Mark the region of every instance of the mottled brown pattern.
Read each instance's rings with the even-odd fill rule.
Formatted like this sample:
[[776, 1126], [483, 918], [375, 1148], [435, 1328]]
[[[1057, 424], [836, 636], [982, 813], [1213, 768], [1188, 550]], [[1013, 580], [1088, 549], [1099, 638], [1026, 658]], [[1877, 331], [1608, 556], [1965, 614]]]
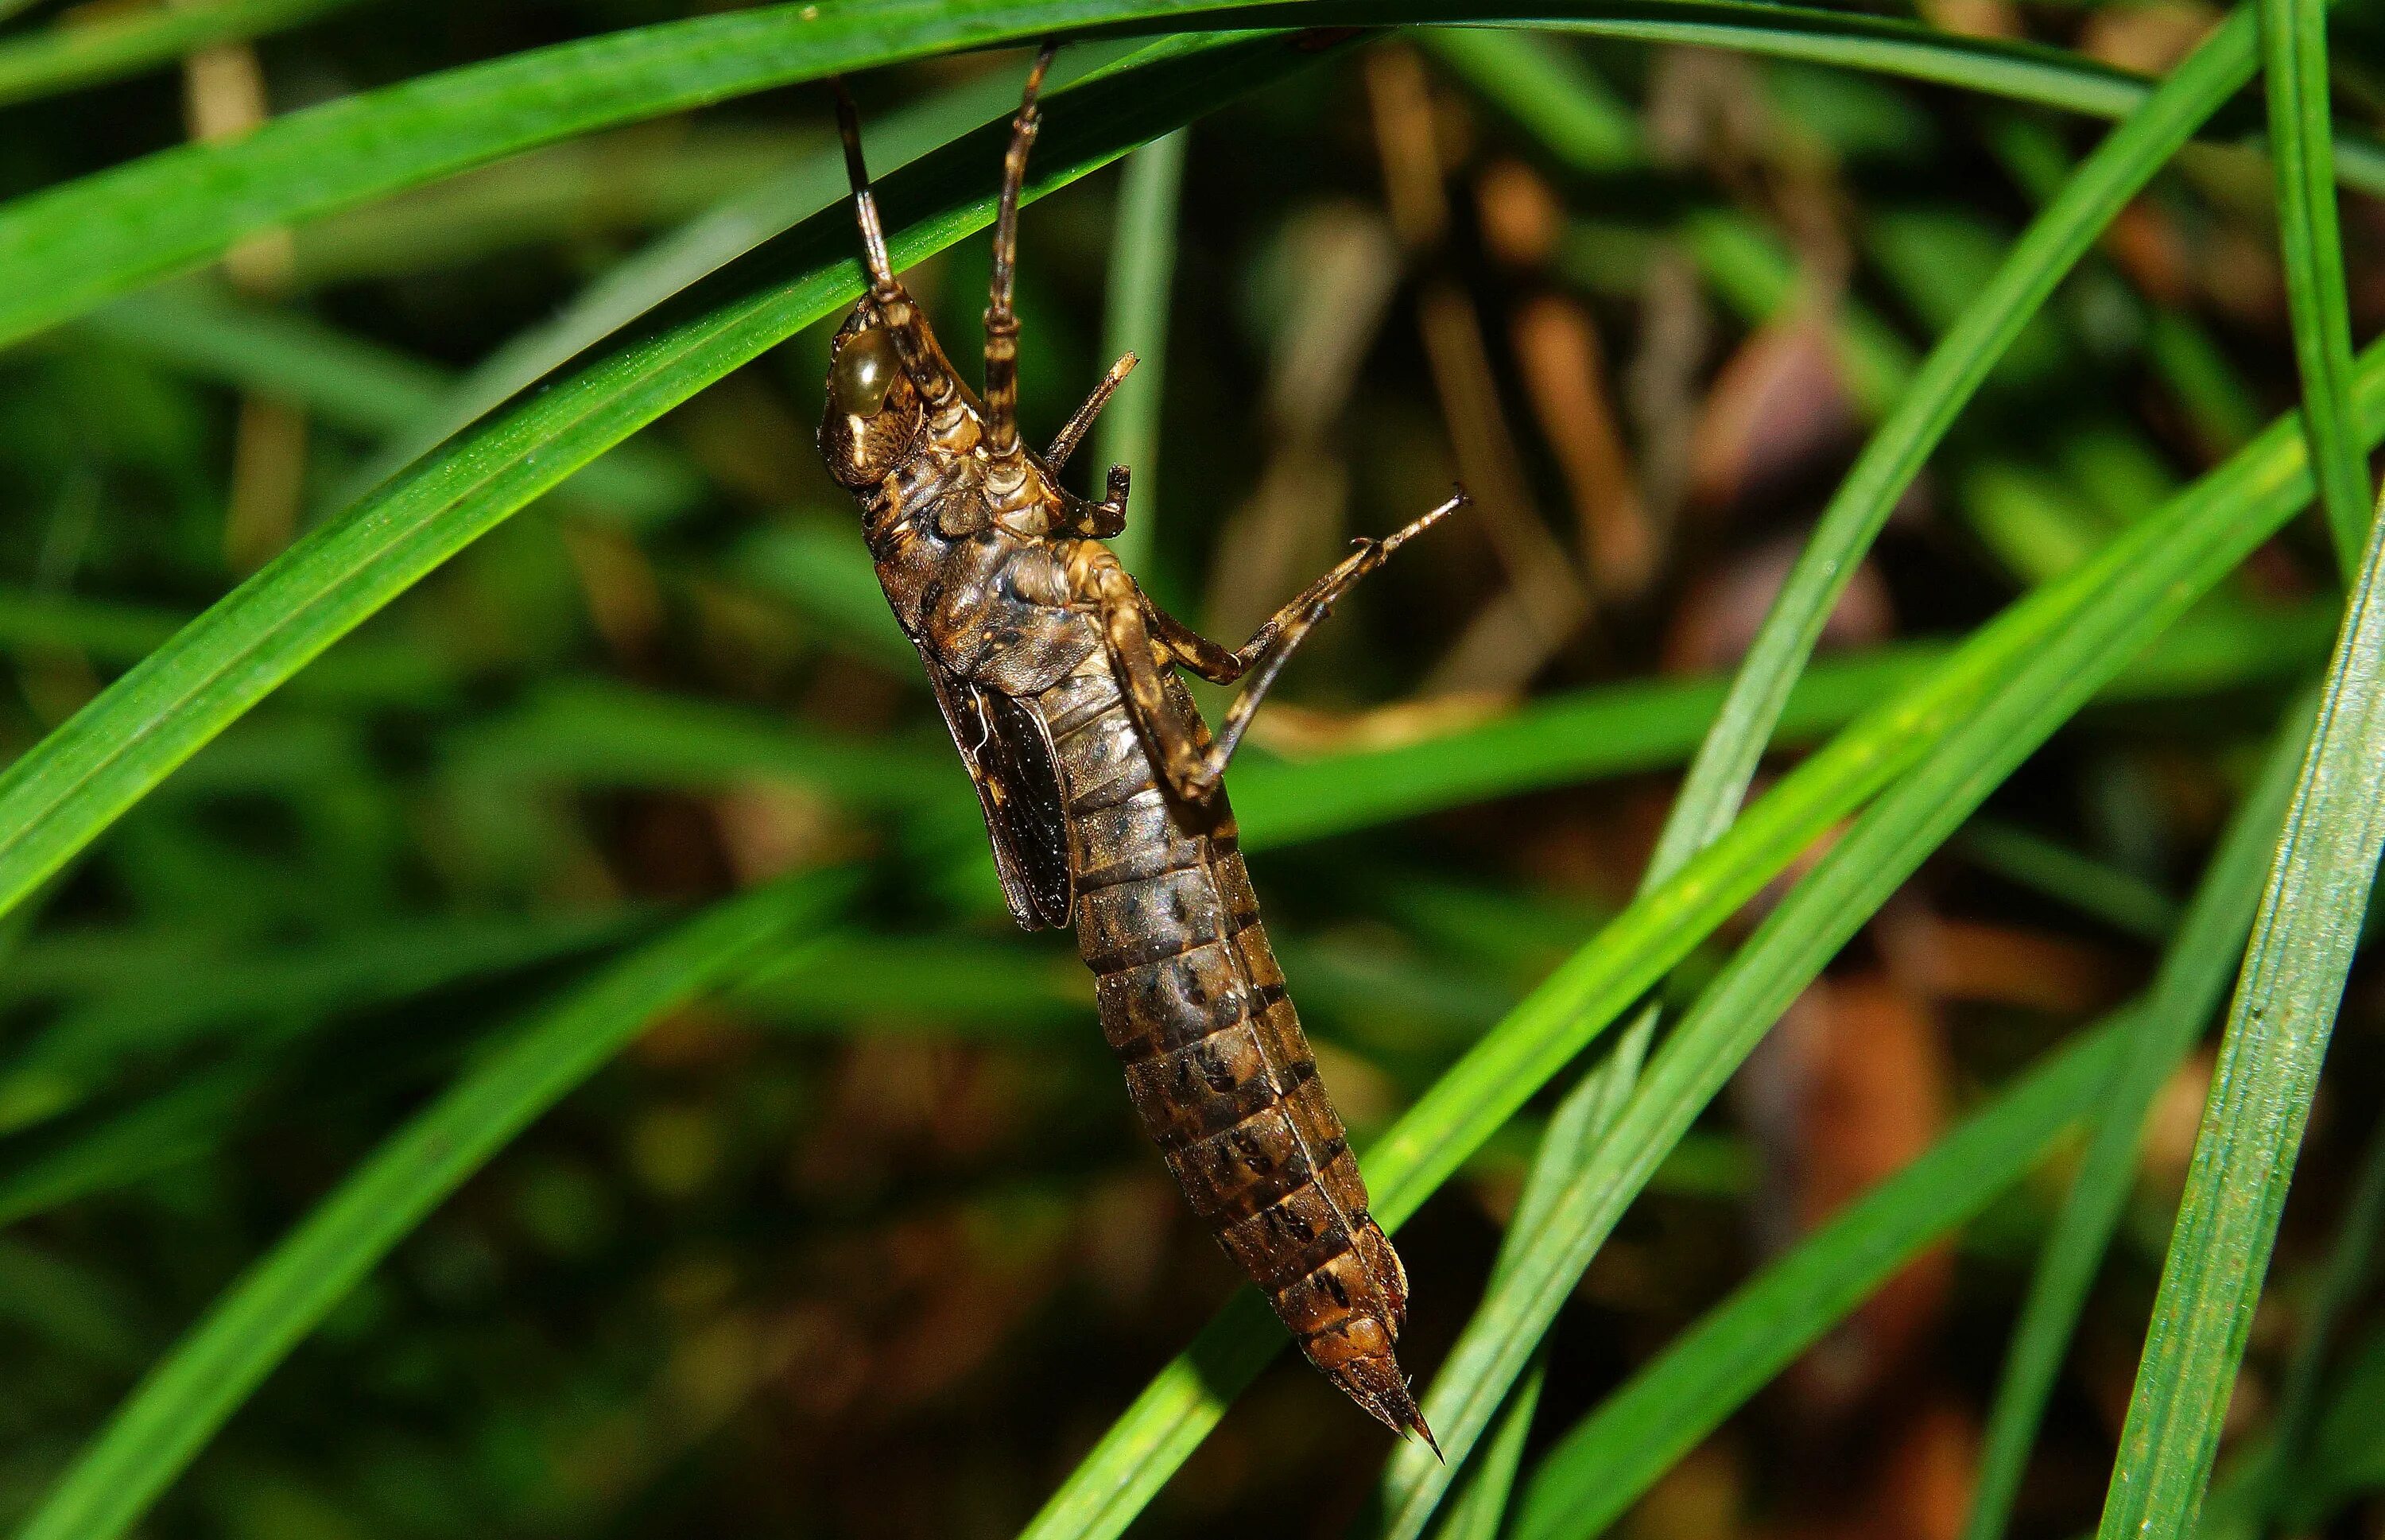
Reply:
[[[1018, 187], [1035, 131], [1039, 61], [1014, 131], [998, 219], [984, 401], [960, 382], [917, 307], [889, 269], [848, 107], [844, 123], [870, 286], [836, 338], [819, 444], [832, 472], [854, 493], [889, 605], [918, 651], [980, 796], [1009, 908], [1026, 928], [1072, 923], [1096, 984], [1102, 1030], [1122, 1063], [1131, 1101], [1192, 1204], [1235, 1262], [1265, 1290], [1307, 1357], [1366, 1409], [1395, 1430], [1429, 1435], [1393, 1353], [1407, 1303], [1405, 1273], [1380, 1227], [1268, 945], [1222, 784], [1223, 768], [1278, 668], [1341, 594], [1463, 496], [1382, 542], [1367, 542], [1236, 650], [1208, 640], [1151, 604], [1099, 539], [1123, 526], [1129, 477], [1114, 467], [1101, 503], [1062, 490], [1055, 470], [1132, 360], [1115, 369], [1043, 457], [1021, 444], [1016, 422], [1016, 325], [1009, 301]], [[1213, 738], [1174, 670], [1181, 666], [1217, 682], [1249, 681]]]

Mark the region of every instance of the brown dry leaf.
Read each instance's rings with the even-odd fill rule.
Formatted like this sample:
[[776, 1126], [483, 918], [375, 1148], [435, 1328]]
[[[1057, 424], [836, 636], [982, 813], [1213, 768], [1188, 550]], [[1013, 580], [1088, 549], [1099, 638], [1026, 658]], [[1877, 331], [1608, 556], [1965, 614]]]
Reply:
[[1730, 51], [1675, 46], [1658, 51], [1652, 69], [1643, 108], [1652, 155], [1662, 164], [1682, 168], [1702, 162], [1725, 185], [1741, 184], [1749, 167], [1766, 159], [1778, 146], [1767, 94], [1762, 88], [1754, 64]]
[[628, 533], [620, 529], [574, 520], [561, 525], [563, 542], [585, 599], [593, 624], [618, 657], [634, 660], [648, 657], [662, 629], [665, 614], [660, 584], [644, 552]]
[[1274, 753], [1294, 759], [1336, 754], [1384, 750], [1429, 741], [1493, 720], [1514, 709], [1517, 699], [1513, 694], [1485, 693], [1432, 695], [1352, 713], [1331, 712], [1272, 702], [1253, 718], [1248, 736]]
[[2162, 0], [2158, 3], [2099, 7], [2090, 11], [2078, 44], [2079, 50], [2099, 61], [2142, 74], [2163, 76], [2195, 49], [2218, 24], [2221, 13], [2208, 6], [2178, 0]]
[[[1487, 536], [1507, 576], [1512, 607], [1527, 623], [1498, 628], [1458, 650], [1458, 669], [1445, 661], [1427, 683], [1436, 693], [1517, 688], [1573, 636], [1589, 613], [1588, 597], [1564, 548], [1540, 520], [1519, 470], [1519, 455], [1505, 415], [1480, 316], [1473, 302], [1445, 272], [1436, 272], [1421, 285], [1417, 302], [1419, 328], [1460, 476], [1474, 498], [1471, 523]], [[1446, 234], [1448, 219], [1444, 163], [1435, 139], [1430, 84], [1421, 63], [1409, 49], [1376, 49], [1367, 54], [1365, 77], [1393, 224], [1414, 260], [1432, 258]]]
[[1634, 422], [1641, 449], [1641, 490], [1650, 518], [1660, 533], [1670, 528], [1686, 495], [1699, 399], [1699, 383], [1711, 341], [1712, 327], [1703, 283], [1694, 261], [1677, 244], [1667, 242], [1657, 244], [1646, 266], [1638, 328], [1640, 346], [1625, 373], [1625, 400]]
[[1554, 257], [1562, 234], [1566, 217], [1561, 203], [1545, 180], [1518, 161], [1505, 158], [1485, 169], [1476, 183], [1477, 206], [1483, 241], [1495, 259], [1517, 268], [1536, 269], [1543, 266]]
[[2129, 204], [2112, 222], [2102, 238], [2104, 249], [2135, 287], [2157, 303], [2177, 307], [2190, 303], [2194, 291], [2194, 260], [2174, 221], [2156, 206], [2141, 199]]
[[2016, 1007], [2064, 1017], [2083, 1016], [2117, 999], [2126, 981], [2112, 957], [2104, 950], [2055, 933], [1933, 915], [1917, 906], [1904, 906], [1883, 919], [1876, 933], [1892, 971], [1909, 989], [1942, 1002], [1964, 1002]]
[[2026, 34], [2019, 14], [2007, 0], [1924, 0], [1919, 8], [1924, 19], [1941, 30], [1967, 36], [2006, 41], [2021, 41]]
[[1849, 1521], [1832, 1532], [1850, 1540], [1958, 1540], [1967, 1518], [1978, 1460], [1979, 1431], [1970, 1412], [1952, 1398], [1940, 1396], [1916, 1411], [1884, 1424], [1890, 1443], [1883, 1461]]
[[1726, 510], [1764, 493], [1820, 456], [1837, 453], [1858, 426], [1858, 417], [1839, 379], [1839, 354], [1827, 326], [1810, 311], [1801, 310], [1764, 325], [1748, 337], [1719, 369], [1697, 416], [1690, 443], [1689, 494], [1693, 505]]
[[1380, 332], [1401, 277], [1400, 250], [1383, 217], [1370, 210], [1338, 201], [1304, 209], [1287, 220], [1280, 238], [1287, 268], [1298, 277], [1297, 292], [1289, 296], [1284, 325], [1277, 330], [1271, 344], [1265, 397], [1271, 428], [1287, 440], [1317, 437], [1343, 412], [1361, 365]]
[[1499, 399], [1495, 379], [1476, 307], [1455, 284], [1436, 280], [1419, 294], [1417, 318], [1461, 476], [1473, 498], [1473, 523], [1486, 534], [1505, 569], [1518, 606], [1531, 623], [1533, 648], [1518, 654], [1503, 676], [1450, 682], [1453, 688], [1497, 688], [1518, 685], [1570, 638], [1588, 615], [1589, 604], [1570, 557], [1540, 518], [1517, 468], [1520, 457]]
[[1342, 415], [1361, 363], [1381, 328], [1399, 278], [1399, 251], [1380, 217], [1347, 206], [1327, 205], [1297, 214], [1282, 232], [1287, 264], [1300, 284], [1286, 307], [1291, 322], [1277, 333], [1266, 388], [1267, 416], [1277, 437], [1251, 497], [1230, 514], [1218, 536], [1205, 611], [1215, 633], [1237, 638], [1255, 629], [1280, 603], [1342, 556], [1350, 477], [1342, 454], [1327, 443], [1328, 429]]
[[[1946, 1121], [1949, 1073], [1941, 1023], [1928, 1003], [1883, 974], [1819, 980], [1798, 999], [1743, 1076], [1754, 1111], [1751, 1121], [1777, 1151], [1772, 1170], [1787, 1181], [1774, 1220], [1804, 1233], [1909, 1163], [1934, 1144]], [[1789, 1378], [1790, 1392], [1807, 1411], [1829, 1421], [1865, 1403], [1909, 1372], [1936, 1330], [1952, 1278], [1952, 1253], [1941, 1245], [1927, 1251], [1882, 1285], [1841, 1329], [1802, 1358]]]
[[741, 885], [750, 886], [787, 873], [822, 863], [851, 837], [831, 804], [805, 789], [780, 783], [755, 783], [730, 789], [715, 799], [715, 814], [722, 847]]
[[1429, 77], [1413, 50], [1393, 46], [1370, 49], [1365, 56], [1364, 78], [1385, 177], [1387, 202], [1403, 244], [1416, 251], [1437, 245], [1450, 223], [1442, 161], [1436, 141], [1434, 110]]
[[2206, 1046], [2196, 1049], [2165, 1082], [2149, 1108], [2142, 1139], [2141, 1171], [2144, 1181], [2168, 1195], [2181, 1190], [2200, 1130], [2216, 1065], [2216, 1051]]
[[[304, 408], [287, 402], [247, 394], [242, 399], [234, 438], [232, 472], [222, 545], [227, 566], [238, 576], [255, 571], [291, 543], [300, 522], [308, 450], [308, 418]], [[214, 44], [193, 53], [183, 60], [184, 116], [188, 135], [199, 143], [221, 143], [249, 134], [266, 122], [270, 113], [261, 67], [253, 44], [240, 40]], [[224, 254], [223, 269], [233, 288], [247, 294], [268, 298], [287, 288], [293, 270], [293, 248], [287, 230], [267, 230], [239, 241]], [[185, 7], [195, 0], [173, 0]]]
[[1656, 541], [1642, 499], [1606, 386], [1604, 357], [1592, 317], [1579, 302], [1549, 295], [1525, 303], [1515, 315], [1510, 334], [1527, 390], [1545, 438], [1561, 469], [1573, 501], [1581, 545], [1594, 582], [1604, 595], [1629, 597], [1643, 592], [1655, 572]]
[[[270, 111], [260, 61], [253, 44], [243, 40], [214, 44], [192, 53], [183, 60], [184, 116], [189, 137], [203, 144], [228, 141], [251, 133], [267, 120]], [[293, 270], [293, 248], [288, 230], [275, 229], [256, 232], [234, 244], [223, 257], [224, 271], [235, 287], [252, 294], [269, 295], [286, 289]], [[171, 0], [178, 7], [190, 8], [205, 0]]]
[[232, 476], [223, 541], [226, 564], [236, 575], [253, 572], [281, 552], [295, 535], [300, 520], [307, 466], [308, 416], [305, 408], [256, 394], [242, 397], [234, 439]]
[[1745, 1477], [1736, 1459], [1719, 1440], [1712, 1440], [1689, 1453], [1660, 1476], [1630, 1511], [1628, 1533], [1636, 1540], [1723, 1540], [1741, 1532], [1745, 1497]]
[[1342, 457], [1304, 438], [1286, 441], [1269, 458], [1251, 497], [1229, 517], [1218, 537], [1205, 607], [1211, 634], [1235, 639], [1251, 633], [1311, 576], [1341, 558], [1348, 520], [1349, 471]]

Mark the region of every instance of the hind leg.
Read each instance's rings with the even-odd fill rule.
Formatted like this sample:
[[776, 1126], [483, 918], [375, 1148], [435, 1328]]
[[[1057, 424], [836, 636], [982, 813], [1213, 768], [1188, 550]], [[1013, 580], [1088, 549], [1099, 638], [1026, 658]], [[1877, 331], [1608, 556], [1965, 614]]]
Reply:
[[1467, 502], [1462, 488], [1452, 498], [1383, 540], [1361, 539], [1358, 548], [1276, 613], [1239, 649], [1229, 650], [1170, 616], [1135, 590], [1144, 629], [1178, 661], [1211, 682], [1231, 683], [1249, 676], [1244, 687], [1230, 707], [1214, 742], [1202, 752], [1180, 792], [1193, 801], [1204, 800], [1214, 791], [1254, 716], [1280, 670], [1313, 629], [1359, 581], [1380, 567], [1402, 545]]

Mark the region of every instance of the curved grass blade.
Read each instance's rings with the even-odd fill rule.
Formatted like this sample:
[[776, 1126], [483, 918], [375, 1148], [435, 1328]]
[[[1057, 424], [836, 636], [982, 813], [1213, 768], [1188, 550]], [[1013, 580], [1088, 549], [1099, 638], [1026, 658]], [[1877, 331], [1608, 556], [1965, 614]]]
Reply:
[[1180, 130], [1150, 143], [1127, 159], [1120, 186], [1105, 309], [1103, 358], [1107, 361], [1132, 350], [1139, 355], [1138, 367], [1106, 407], [1095, 432], [1092, 477], [1096, 485], [1106, 467], [1124, 464], [1134, 470], [1133, 517], [1111, 545], [1128, 570], [1144, 578], [1147, 587], [1156, 507], [1154, 471], [1159, 457], [1158, 420], [1165, 373], [1170, 296], [1176, 259], [1176, 226], [1190, 131]]
[[[12, 906], [210, 738], [323, 650], [464, 545], [681, 400], [847, 302], [860, 291], [851, 230], [841, 210], [806, 222], [783, 242], [727, 274], [687, 315], [631, 339], [558, 386], [532, 396], [415, 468], [345, 515], [314, 531], [119, 680], [0, 775], [0, 911]], [[1156, 45], [1112, 75], [1081, 85], [1083, 110], [1055, 114], [1037, 194], [1082, 176], [1138, 143], [1316, 56], [1267, 40], [1217, 45], [1198, 38]], [[971, 137], [888, 182], [882, 207], [904, 222], [894, 252], [911, 263], [989, 222], [993, 198], [981, 194], [1000, 162], [990, 138]]]
[[478, 1065], [387, 1141], [216, 1302], [208, 1313], [144, 1378], [19, 1533], [19, 1540], [112, 1540], [135, 1522], [253, 1390], [404, 1237], [509, 1141], [618, 1053], [656, 1017], [729, 977], [768, 949], [821, 923], [851, 885], [844, 873], [815, 873], [729, 900], [602, 970]]
[[187, 54], [208, 45], [248, 39], [284, 30], [356, 4], [359, 0], [211, 0], [208, 4], [149, 7], [99, 19], [77, 19], [0, 41], [0, 106], [12, 105], [176, 63]]
[[2160, 887], [2131, 872], [2107, 864], [2021, 826], [1985, 817], [1973, 820], [1955, 842], [1955, 849], [1977, 865], [2018, 886], [2030, 889], [2120, 933], [2157, 945], [2172, 934], [2180, 920], [2179, 906]]
[[2139, 1007], [2048, 1057], [1899, 1172], [1844, 1208], [1745, 1283], [1566, 1434], [1536, 1468], [1517, 1511], [1510, 1540], [1591, 1540], [1628, 1509], [1676, 1460], [1866, 1298], [1934, 1237], [1964, 1222], [2035, 1164], [2061, 1133], [2092, 1108], [2146, 1014]]
[[1518, 32], [1470, 28], [1420, 29], [1417, 38], [1425, 49], [1478, 93], [1497, 104], [1564, 165], [1592, 174], [1630, 169], [1646, 164], [1646, 149], [1638, 115], [1606, 89], [1582, 60], [1545, 38]]
[[2158, 1293], [2098, 1534], [2105, 1539], [2180, 1536], [2192, 1530], [2266, 1268], [2385, 835], [2385, 525], [2374, 525], [2238, 986]]
[[[504, 782], [711, 792], [759, 778], [805, 785], [848, 808], [913, 814], [932, 808], [958, 815], [972, 884], [992, 868], [973, 832], [974, 806], [953, 778], [941, 743], [872, 742], [794, 730], [775, 714], [733, 704], [630, 688], [616, 681], [562, 678], [443, 737], [439, 754], [448, 775], [465, 785]], [[1713, 719], [1727, 682], [1720, 678], [1603, 684], [1542, 698], [1509, 715], [1395, 748], [1353, 750], [1297, 760], [1252, 760], [1236, 797], [1245, 849], [1272, 849], [1533, 790], [1682, 765]], [[2324, 663], [2326, 617], [2315, 607], [2256, 617], [2207, 615], [2183, 621], [2098, 695], [2104, 701], [2180, 699], [2304, 675]], [[878, 657], [878, 637], [905, 649], [864, 553], [846, 530], [796, 527], [755, 543], [743, 566], [788, 593], [808, 582], [807, 614], [844, 625]], [[1802, 676], [1776, 734], [1776, 745], [1811, 745], [1888, 696], [1924, 682], [1952, 650], [1938, 644], [1907, 644], [1820, 660]], [[0, 645], [6, 642], [6, 609], [0, 607]]]
[[[180, 371], [304, 407], [331, 425], [375, 438], [407, 426], [437, 409], [454, 387], [445, 370], [424, 360], [351, 336], [294, 312], [254, 309], [195, 283], [169, 285], [128, 295], [90, 314], [56, 335], [81, 340], [87, 334]], [[586, 510], [631, 523], [655, 523], [694, 504], [703, 493], [701, 478], [691, 466], [643, 443], [628, 444], [601, 457], [569, 479], [559, 494]], [[364, 491], [388, 478], [377, 473]]]
[[2240, 8], [2092, 154], [2017, 240], [1994, 277], [1924, 361], [1897, 406], [1869, 440], [1824, 512], [1750, 648], [1716, 725], [1686, 776], [1679, 800], [1704, 809], [1705, 821], [1667, 830], [1654, 860], [1704, 845], [1729, 820], [1783, 705], [1859, 559], [1959, 412], [2060, 282], [2133, 195], [2253, 74], [2256, 25], [2249, 8]]
[[[360, 497], [512, 396], [715, 271], [806, 219], [838, 207], [850, 194], [840, 147], [805, 157], [783, 174], [729, 200], [614, 266], [552, 318], [511, 339], [452, 384], [428, 397], [401, 420], [383, 424], [388, 440], [348, 482], [342, 504]], [[869, 162], [880, 180], [972, 130], [1005, 119], [1016, 107], [1017, 81], [997, 71], [870, 125]], [[1120, 53], [1115, 46], [1100, 60], [1074, 49], [1056, 62], [1050, 88], [1055, 92]]]
[[[2186, 62], [2091, 156], [2014, 246], [2003, 265], [1923, 364], [1830, 502], [1758, 631], [1719, 713], [1692, 763], [1649, 865], [1650, 881], [1668, 878], [1729, 828], [1829, 615], [1886, 520], [1958, 414], [2072, 267], [2133, 195], [2252, 75], [2254, 31], [2252, 14], [2241, 11]], [[1585, 1267], [1601, 1238], [1555, 1227], [1547, 1231], [1513, 1239], [1525, 1261], [1492, 1287], [1422, 1404], [1450, 1463], [1411, 1447], [1394, 1452], [1382, 1483], [1390, 1540], [1416, 1540], [1531, 1348], [1512, 1333], [1553, 1320], [1559, 1258]], [[1608, 1159], [1601, 1148], [1572, 1174], [1577, 1182]], [[1653, 1032], [1653, 1019], [1634, 1023], [1635, 1037]], [[1545, 1303], [1527, 1303], [1523, 1296], [1536, 1289]]]
[[[2166, 583], [2187, 551], [2143, 552], [2126, 571], [2115, 560], [2138, 544], [2124, 536], [2089, 566], [2116, 599], [2081, 611], [2072, 627], [2035, 654], [2013, 660], [1999, 689], [1854, 822], [1724, 968], [1655, 1057], [1641, 1090], [1615, 1131], [1549, 1215], [1544, 1234], [1492, 1291], [1439, 1377], [1455, 1388], [1425, 1403], [1447, 1448], [1467, 1446], [1551, 1325], [1581, 1273], [1655, 1169], [1794, 997], [1934, 848], [2092, 695], [2095, 683], [2181, 612], [2196, 593], [2191, 586], [2141, 587], [2150, 576]], [[1419, 1496], [1396, 1510], [1402, 1520], [1424, 1506], [1433, 1484], [1417, 1480], [1405, 1489]], [[2228, 566], [2251, 547], [2233, 545]]]
[[[2280, 1383], [2276, 1417], [2266, 1443], [2251, 1464], [2244, 1485], [2251, 1511], [2264, 1523], [2291, 1526], [2298, 1534], [2317, 1531], [2354, 1484], [2327, 1470], [2320, 1403], [2328, 1354], [2344, 1317], [2372, 1281], [2380, 1230], [2385, 1222], [2385, 1130], [2375, 1131], [2338, 1223], [2337, 1233], [2297, 1327], [2295, 1346]], [[2212, 1534], [2215, 1527], [2207, 1518], [2201, 1533]]]
[[[1829, 827], [1957, 730], [1979, 761], [1957, 789], [1912, 778], [1900, 789], [1902, 827], [1871, 820], [1871, 845], [1894, 845], [1894, 860], [1919, 860], [1934, 830], [1909, 820], [1955, 815], [1992, 785], [1994, 765], [2029, 732], [2050, 732], [2082, 689], [2091, 691], [2164, 622], [2214, 584], [2307, 502], [2311, 483], [2296, 425], [2289, 419], [2127, 532], [2089, 564], [2025, 597], [1974, 637], [1926, 682], [1876, 709], [1779, 783], [1676, 877], [1636, 900], [1452, 1068], [1365, 1157], [1380, 1220], [1395, 1229], [1530, 1097], [1740, 905]], [[1244, 1290], [1140, 1395], [1024, 1532], [1034, 1540], [1118, 1535], [1193, 1449], [1283, 1340], [1255, 1291]], [[1665, 1088], [1663, 1058], [1632, 1110], [1608, 1145], [1643, 1163], [1662, 1157], [1653, 1126], [1662, 1117], [1685, 1124], [1704, 1100], [1687, 1094], [1733, 1062], [1729, 1040], [1691, 1045], [1704, 1059], [1679, 1060]], [[1829, 860], [1803, 883], [1799, 968], [1828, 933], [1829, 906], [1855, 902], [1843, 889], [1863, 873], [1845, 858]], [[1727, 1033], [1749, 986], [1778, 988], [1792, 969], [1779, 963], [1750, 975], [1743, 952], [1732, 991], [1709, 989], [1697, 1016]], [[2364, 433], [2372, 442], [2385, 427], [2385, 350], [2371, 349], [2356, 374]], [[1938, 748], [1938, 781], [1965, 767]], [[1628, 1199], [1632, 1173], [1616, 1172], [1617, 1195]], [[1677, 1057], [1690, 1034], [1686, 1023], [1666, 1051]], [[1815, 883], [1830, 870], [1830, 891]]]
[[2350, 419], [2349, 394], [2353, 356], [2347, 291], [2335, 194], [2326, 0], [2259, 0], [2260, 31], [2284, 266], [2297, 363], [2304, 388], [2304, 417], [2319, 484], [2321, 506], [2347, 582], [2357, 570], [2371, 509], [2370, 478]]
[[[814, 5], [808, 1], [641, 28], [452, 70], [281, 117], [237, 142], [186, 145], [18, 201], [0, 211], [0, 344], [20, 339], [160, 276], [206, 264], [254, 232], [293, 224], [543, 144], [759, 91], [928, 56], [1067, 32], [1182, 31], [1202, 26], [1373, 27], [1426, 21], [1547, 25], [1606, 36], [1733, 48], [1935, 81], [2106, 118], [2135, 110], [2152, 89], [2144, 80], [2054, 49], [1960, 37], [1906, 21], [1749, 0], [1640, 0], [1622, 16], [1602, 6], [1423, 0], [1360, 4], [1351, 0], [1035, 0], [1008, 6], [939, 0]], [[2385, 152], [2346, 141], [2338, 169], [2357, 186], [2385, 192]]]
[[2146, 1112], [2164, 1082], [2198, 1040], [2240, 956], [2308, 738], [2311, 711], [2305, 705], [2291, 712], [2254, 787], [2234, 817], [2162, 962], [2149, 995], [2147, 1019], [2108, 1087], [2089, 1144], [2035, 1267], [1991, 1413], [1964, 1540], [1992, 1540], [2004, 1533], [2047, 1404], [2086, 1298], [2125, 1208]]
[[1468, 1464], [1463, 1484], [1438, 1533], [1439, 1540], [1497, 1540], [1505, 1525], [1507, 1507], [1545, 1379], [1545, 1353], [1517, 1384], [1481, 1456]]

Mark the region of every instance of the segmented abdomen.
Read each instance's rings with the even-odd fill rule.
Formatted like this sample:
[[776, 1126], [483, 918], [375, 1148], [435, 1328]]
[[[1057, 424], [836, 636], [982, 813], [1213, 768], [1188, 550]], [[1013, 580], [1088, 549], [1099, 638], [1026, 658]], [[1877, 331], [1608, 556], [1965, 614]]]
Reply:
[[1059, 682], [1038, 702], [1051, 728], [1075, 834], [1075, 924], [1082, 955], [1096, 977], [1102, 1029], [1122, 1062], [1133, 1103], [1191, 1203], [1237, 1264], [1264, 1289], [1307, 1357], [1371, 1413], [1402, 1433], [1418, 1421], [1392, 1348], [1405, 1317], [1405, 1280], [1396, 1255], [1368, 1210], [1367, 1194], [1268, 945], [1224, 797], [1197, 814], [1167, 796], [1107, 668], [1095, 666]]

